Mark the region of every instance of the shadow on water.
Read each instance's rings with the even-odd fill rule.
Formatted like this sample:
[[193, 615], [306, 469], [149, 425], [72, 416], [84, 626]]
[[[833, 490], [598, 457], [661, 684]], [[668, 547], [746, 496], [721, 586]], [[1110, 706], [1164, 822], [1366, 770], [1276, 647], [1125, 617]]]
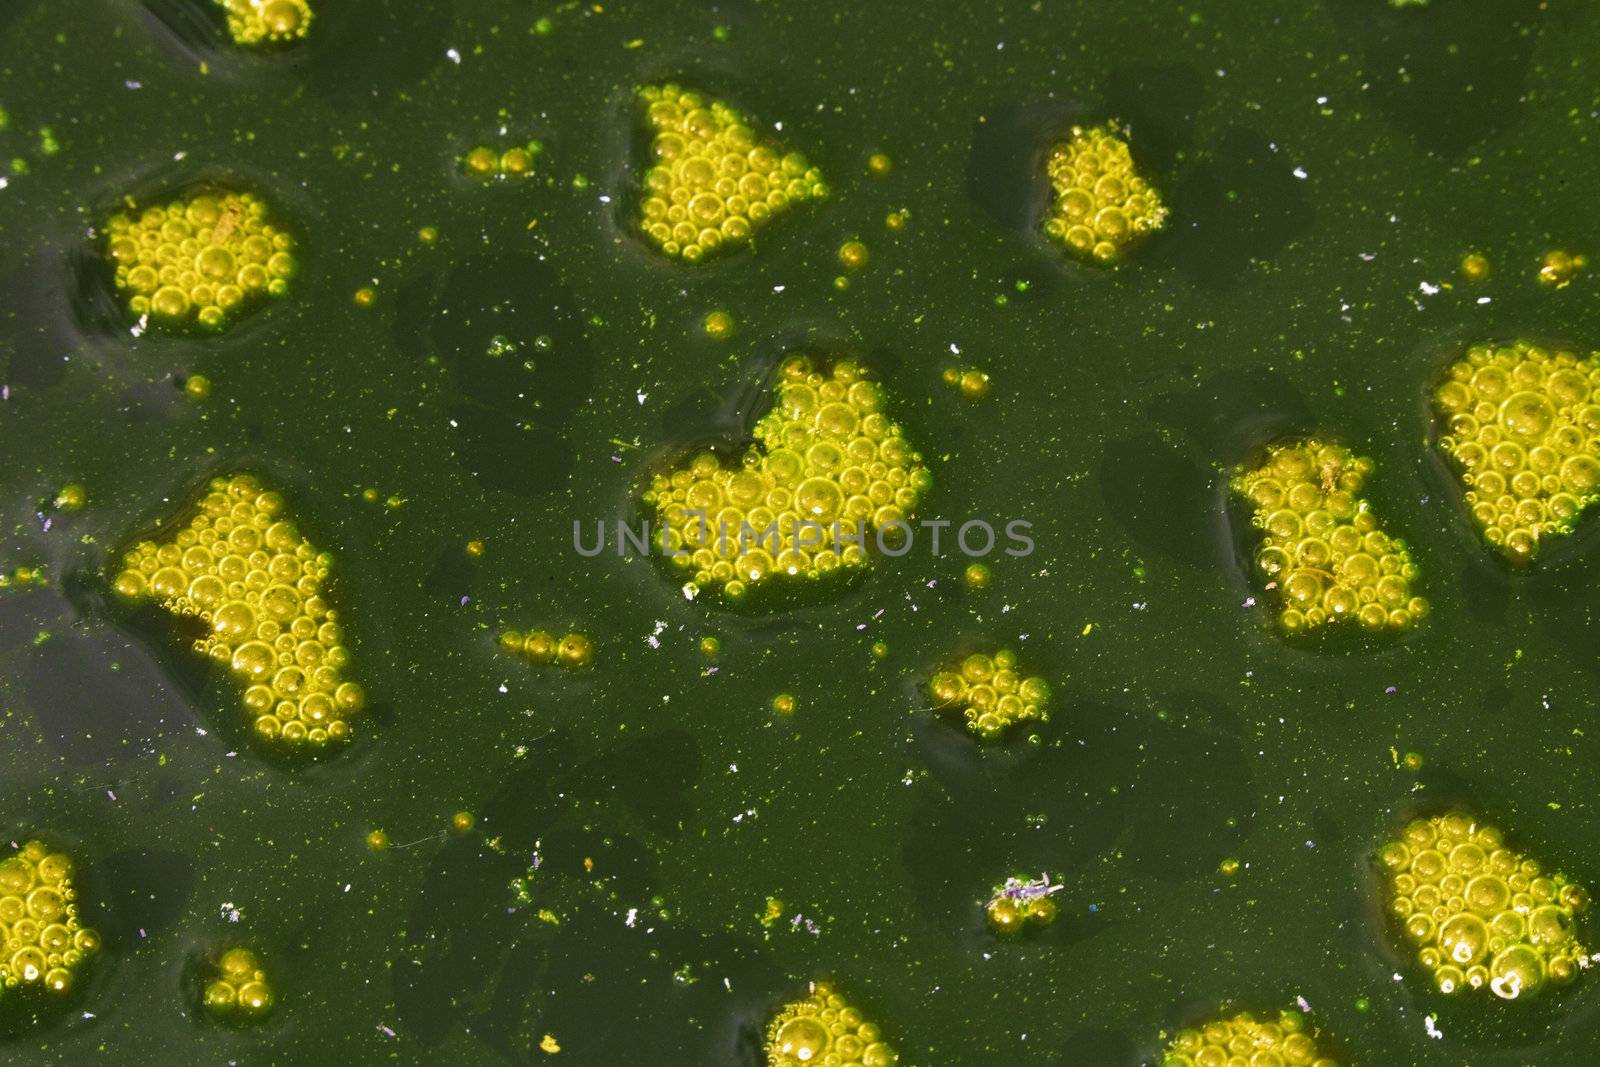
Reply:
[[1364, 62], [1359, 79], [1366, 83], [1364, 95], [1387, 121], [1425, 150], [1444, 156], [1456, 156], [1484, 140], [1512, 127], [1520, 118], [1528, 73], [1548, 6], [1538, 0], [1513, 0], [1487, 5], [1436, 3], [1399, 9], [1365, 0], [1325, 0], [1326, 8], [1344, 35], [1358, 42]]
[[[483, 830], [494, 837], [493, 849], [477, 836], [452, 841], [435, 857], [407, 926], [411, 939], [396, 968], [394, 998], [406, 1031], [431, 1048], [464, 1026], [505, 1063], [542, 1063], [538, 1042], [545, 1031], [557, 1033], [581, 1062], [628, 1062], [642, 1047], [676, 1051], [685, 1062], [758, 1065], [760, 1027], [784, 981], [752, 939], [686, 928], [660, 913], [657, 860], [693, 813], [692, 794], [700, 778], [702, 757], [691, 733], [672, 729], [641, 738], [585, 760], [568, 735], [557, 735], [537, 749], [483, 806]], [[646, 1014], [620, 1008], [636, 1003], [641, 974], [670, 991], [665, 1011], [659, 1004]], [[513, 907], [512, 879], [527, 878], [528, 903]], [[598, 1017], [612, 1021], [605, 1029], [590, 1025]], [[547, 907], [559, 923], [537, 917]]]
[[395, 4], [389, 0], [360, 0], [356, 2], [318, 5], [316, 26], [304, 43], [306, 76], [313, 90], [338, 108], [371, 107], [381, 111], [434, 70], [448, 64], [445, 41], [454, 24], [454, 0], [430, 0], [420, 3]]
[[401, 350], [419, 361], [437, 355], [448, 368], [457, 393], [448, 411], [461, 436], [460, 460], [483, 488], [529, 497], [564, 487], [577, 455], [568, 432], [573, 417], [591, 390], [596, 362], [575, 297], [562, 282], [556, 268], [532, 255], [506, 254], [471, 258], [440, 276], [428, 276], [411, 283], [401, 292], [394, 330]]
[[980, 908], [993, 886], [1015, 871], [1046, 872], [1068, 887], [1061, 896], [1061, 918], [1038, 933], [1041, 945], [1065, 945], [1087, 939], [1116, 921], [1109, 912], [1088, 912], [1082, 875], [1094, 858], [1114, 850], [1143, 877], [1176, 883], [1207, 874], [1246, 836], [1254, 820], [1251, 779], [1236, 714], [1215, 698], [1198, 692], [1169, 693], [1153, 716], [1110, 705], [1069, 703], [1053, 714], [1052, 729], [1062, 722], [1070, 736], [1042, 747], [1021, 750], [980, 747], [958, 729], [919, 715], [913, 741], [941, 789], [928, 794], [904, 831], [902, 857], [924, 914], [975, 952], [993, 945]]
[[1212, 146], [1198, 152], [1194, 163], [1181, 172], [1168, 197], [1172, 215], [1167, 238], [1152, 244], [1148, 258], [1152, 264], [1171, 263], [1202, 288], [1213, 290], [1231, 288], [1251, 265], [1269, 261], [1295, 239], [1311, 229], [1315, 217], [1304, 183], [1294, 176], [1292, 158], [1274, 148], [1266, 136], [1241, 126], [1225, 128]]
[[1107, 444], [1098, 470], [1099, 489], [1112, 517], [1132, 540], [1143, 548], [1200, 568], [1213, 568], [1217, 562], [1217, 548], [1214, 530], [1215, 472], [1200, 465], [1150, 432]]

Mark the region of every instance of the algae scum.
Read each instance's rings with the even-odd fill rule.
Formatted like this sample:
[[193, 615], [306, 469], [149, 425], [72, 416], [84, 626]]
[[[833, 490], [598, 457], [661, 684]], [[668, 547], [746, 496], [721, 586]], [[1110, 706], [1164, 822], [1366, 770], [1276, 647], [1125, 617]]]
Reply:
[[1600, 12], [1578, 3], [1346, 0], [1294, 5], [535, 2], [531, 0], [12, 0], [0, 9], [0, 1062], [21, 1064], [918, 1065], [1583, 1065], [1600, 1061], [1596, 688], [1600, 683], [1600, 276], [1593, 124], [1600, 111]]

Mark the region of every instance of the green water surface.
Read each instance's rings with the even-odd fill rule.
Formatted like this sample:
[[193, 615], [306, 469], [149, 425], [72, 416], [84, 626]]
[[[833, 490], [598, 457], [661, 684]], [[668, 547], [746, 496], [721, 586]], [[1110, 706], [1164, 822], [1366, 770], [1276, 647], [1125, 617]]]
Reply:
[[[68, 1004], [39, 1008], [4, 995], [6, 1065], [759, 1064], [766, 1018], [813, 979], [832, 978], [914, 1065], [1126, 1066], [1158, 1060], [1162, 1032], [1223, 1011], [1307, 1006], [1340, 1063], [1575, 1066], [1600, 1062], [1600, 977], [1535, 1003], [1440, 997], [1389, 942], [1369, 856], [1401, 819], [1435, 804], [1467, 802], [1580, 883], [1600, 885], [1594, 530], [1514, 576], [1475, 539], [1431, 446], [1426, 390], [1468, 340], [1532, 335], [1600, 347], [1595, 274], [1555, 291], [1535, 280], [1546, 250], [1599, 253], [1600, 10], [1576, 0], [1442, 0], [1397, 12], [1381, 1], [1028, 3], [322, 0], [307, 43], [266, 58], [231, 49], [202, 0], [5, 0], [0, 18], [0, 570], [43, 566], [45, 585], [0, 590], [0, 824], [15, 842], [42, 834], [78, 857], [84, 916], [107, 943]], [[922, 516], [1031, 521], [1035, 554], [995, 560], [988, 590], [966, 590], [959, 555], [880, 559], [865, 582], [820, 604], [756, 616], [687, 601], [649, 560], [573, 553], [571, 522], [633, 516], [640, 481], [690, 443], [738, 435], [776, 358], [807, 343], [856, 353], [881, 376], [937, 479]], [[346, 751], [309, 765], [286, 764], [248, 738], [233, 678], [208, 670], [157, 612], [128, 612], [108, 596], [117, 551], [214, 474], [246, 467], [280, 487], [310, 540], [337, 555], [335, 599], [372, 704]], [[1275, 634], [1223, 472], [1272, 435], [1312, 429], [1376, 460], [1368, 494], [1386, 527], [1411, 545], [1433, 613], [1415, 633], [1387, 642], [1295, 648]], [[834, 195], [777, 220], [748, 251], [693, 269], [655, 257], [628, 228], [639, 157], [632, 88], [669, 77], [734, 100], [823, 169]], [[197, 181], [253, 187], [302, 235], [303, 267], [288, 296], [218, 337], [133, 334], [99, 268], [94, 233], [120, 200]], [[1043, 148], [1066, 125], [1119, 117], [1172, 212], [1170, 226], [1113, 273], [1071, 263], [1037, 234]], [[949, 649], [984, 640], [1011, 646], [1056, 692], [1040, 741], [984, 750], [928, 712], [922, 684]], [[281, 1000], [264, 1026], [219, 1028], [196, 1007], [198, 960], [239, 941], [266, 958]], [[979, 902], [1013, 870], [1051, 872], [1063, 916], [1036, 938], [1002, 945], [984, 930]], [[534, 669], [495, 650], [501, 626], [584, 630], [598, 649], [588, 673]], [[536, 178], [484, 187], [460, 178], [455, 158], [501, 129], [545, 143]], [[976, 403], [939, 381], [947, 365], [983, 367], [994, 388]], [[838, 289], [837, 248], [863, 239], [872, 262]], [[74, 480], [92, 499], [75, 515], [41, 506]], [[1469, 250], [1490, 258], [1492, 278], [1469, 287], [1457, 267]], [[715, 307], [739, 323], [729, 342], [699, 328]], [[203, 404], [177, 387], [192, 373], [215, 383]], [[871, 151], [893, 157], [889, 177], [866, 174]], [[456, 810], [477, 815], [472, 834], [448, 831]]]

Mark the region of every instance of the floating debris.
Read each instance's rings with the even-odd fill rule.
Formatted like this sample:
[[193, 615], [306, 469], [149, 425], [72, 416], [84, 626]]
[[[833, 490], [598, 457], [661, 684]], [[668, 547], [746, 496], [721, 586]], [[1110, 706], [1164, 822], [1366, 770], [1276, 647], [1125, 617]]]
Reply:
[[212, 479], [192, 518], [167, 541], [142, 541], [123, 556], [124, 569], [113, 582], [114, 591], [127, 601], [153, 599], [173, 615], [199, 617], [209, 633], [194, 643], [195, 650], [228, 668], [248, 683], [242, 699], [259, 738], [318, 747], [350, 737], [348, 718], [365, 707], [363, 688], [344, 677], [350, 657], [336, 613], [321, 594], [333, 557], [314, 548], [284, 516], [284, 500], [247, 473]]
[[1052, 210], [1044, 225], [1044, 232], [1081, 258], [1106, 266], [1117, 262], [1135, 241], [1162, 228], [1169, 213], [1156, 190], [1136, 173], [1125, 132], [1112, 123], [1089, 128], [1073, 126], [1069, 138], [1053, 147], [1046, 166], [1055, 197]]
[[1266, 533], [1255, 554], [1256, 567], [1281, 596], [1280, 625], [1289, 634], [1315, 629], [1333, 620], [1355, 617], [1366, 630], [1405, 630], [1428, 612], [1427, 601], [1411, 592], [1417, 570], [1404, 543], [1382, 531], [1367, 502], [1357, 495], [1373, 464], [1335, 444], [1312, 438], [1272, 445], [1260, 466], [1238, 472], [1230, 484], [1253, 505], [1253, 525]]
[[1590, 961], [1575, 932], [1576, 916], [1588, 907], [1588, 894], [1560, 873], [1546, 874], [1538, 861], [1506, 847], [1500, 831], [1461, 811], [1409, 822], [1399, 837], [1383, 846], [1377, 855], [1389, 879], [1389, 911], [1399, 922], [1408, 941], [1418, 947], [1417, 958], [1443, 994], [1465, 989], [1486, 989], [1505, 1000], [1534, 995], [1547, 986], [1569, 984]]
[[718, 250], [745, 244], [762, 225], [794, 204], [829, 195], [820, 172], [798, 152], [787, 152], [774, 140], [757, 137], [748, 118], [728, 104], [672, 84], [642, 87], [638, 92], [652, 136], [651, 154], [654, 163], [644, 174], [639, 228], [663, 254], [693, 263]]
[[1014, 875], [995, 887], [984, 909], [991, 928], [1002, 936], [1015, 935], [1030, 927], [1048, 925], [1056, 919], [1058, 910], [1051, 896], [1065, 887], [1060, 883], [1052, 883], [1048, 872], [1042, 872], [1039, 878], [1035, 879], [1023, 874]]
[[1485, 539], [1514, 564], [1531, 563], [1546, 540], [1572, 532], [1582, 514], [1600, 495], [1600, 408], [1593, 393], [1600, 385], [1600, 353], [1581, 358], [1569, 351], [1551, 351], [1525, 340], [1501, 346], [1477, 345], [1449, 368], [1446, 379], [1434, 393], [1434, 406], [1446, 423], [1438, 446], [1453, 460], [1465, 490], [1465, 503]]

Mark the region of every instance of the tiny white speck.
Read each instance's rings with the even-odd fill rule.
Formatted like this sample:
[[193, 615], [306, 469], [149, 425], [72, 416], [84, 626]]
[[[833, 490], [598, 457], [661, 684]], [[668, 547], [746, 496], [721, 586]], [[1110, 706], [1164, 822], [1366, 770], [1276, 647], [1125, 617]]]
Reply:
[[1308, 177], [1308, 173], [1303, 166], [1296, 166], [1292, 172], [1293, 175], [1297, 178], [1303, 180]]
[[454, 47], [446, 50], [447, 57], [454, 63], [458, 65], [461, 63], [461, 55]]
[[1491, 298], [1487, 296], [1484, 296], [1477, 298], [1476, 303], [1480, 305], [1485, 305], [1491, 303]]
[[643, 391], [636, 391], [636, 396], [638, 403], [642, 406], [647, 399], [648, 393]]
[[1441, 291], [1440, 286], [1425, 281], [1419, 282], [1419, 288], [1425, 295], [1435, 295]]

